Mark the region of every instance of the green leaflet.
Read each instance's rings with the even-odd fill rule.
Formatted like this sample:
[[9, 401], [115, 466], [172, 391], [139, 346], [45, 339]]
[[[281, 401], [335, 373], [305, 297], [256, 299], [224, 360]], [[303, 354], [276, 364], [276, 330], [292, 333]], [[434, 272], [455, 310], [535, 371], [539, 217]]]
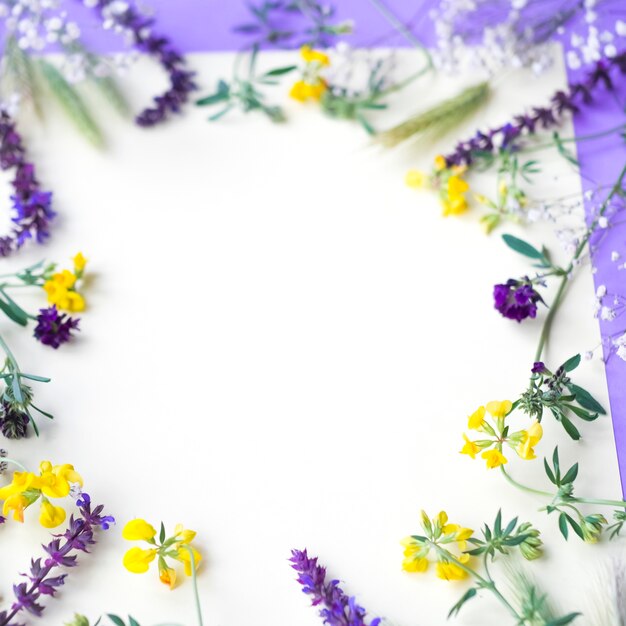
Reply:
[[445, 133], [453, 128], [478, 109], [488, 99], [490, 92], [490, 85], [486, 81], [467, 88], [457, 95], [440, 103], [433, 107], [386, 131], [377, 134], [377, 141], [386, 147], [393, 147], [408, 139], [417, 135], [423, 135], [427, 133], [437, 135]]
[[69, 118], [80, 132], [96, 147], [102, 147], [104, 143], [104, 138], [83, 100], [76, 90], [68, 82], [57, 68], [41, 58], [38, 63], [42, 75], [51, 91]]

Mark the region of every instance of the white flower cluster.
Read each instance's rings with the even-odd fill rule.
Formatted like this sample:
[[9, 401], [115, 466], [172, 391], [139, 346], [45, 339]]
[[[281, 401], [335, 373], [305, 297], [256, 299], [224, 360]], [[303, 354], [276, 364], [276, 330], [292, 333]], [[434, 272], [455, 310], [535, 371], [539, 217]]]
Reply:
[[[613, 26], [613, 30], [605, 28], [601, 30], [598, 26], [600, 13], [609, 0], [584, 0], [584, 24], [587, 30], [583, 34], [577, 33], [572, 33], [570, 39], [571, 48], [566, 55], [567, 64], [570, 69], [576, 70], [587, 64], [598, 61], [604, 58], [612, 58], [619, 52], [616, 43], [620, 38], [626, 38], [626, 21], [616, 18], [615, 12], [620, 10], [619, 6], [612, 4], [611, 9], [612, 18], [610, 22]], [[622, 8], [626, 20], [626, 3]]]
[[[442, 0], [438, 8], [431, 12], [437, 38], [437, 49], [433, 56], [436, 64], [442, 70], [452, 74], [469, 69], [481, 68], [491, 75], [505, 68], [527, 67], [539, 74], [552, 65], [554, 57], [552, 45], [537, 40], [531, 27], [523, 23], [520, 12], [526, 4], [526, 0], [513, 0], [502, 2], [498, 0]], [[480, 12], [484, 12], [488, 15], [483, 19]], [[489, 14], [495, 14], [495, 19]]]

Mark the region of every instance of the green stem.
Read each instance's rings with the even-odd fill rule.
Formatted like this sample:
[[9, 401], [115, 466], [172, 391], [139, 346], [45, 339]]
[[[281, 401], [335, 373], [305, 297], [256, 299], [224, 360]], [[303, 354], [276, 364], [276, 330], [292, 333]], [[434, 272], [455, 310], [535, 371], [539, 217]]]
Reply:
[[23, 472], [28, 473], [28, 469], [23, 465], [19, 462], [15, 460], [8, 457], [0, 457], [0, 463], [5, 462], [3, 463], [8, 463], [16, 466], [23, 471]]
[[414, 34], [388, 7], [382, 0], [370, 0], [370, 2], [397, 31], [411, 44], [421, 51], [425, 56], [427, 63], [426, 71], [433, 70], [434, 68], [432, 57], [424, 45]]
[[8, 359], [16, 372], [19, 372], [19, 366], [12, 352], [7, 344], [0, 334], [0, 347], [5, 353]]
[[[576, 143], [593, 140], [607, 136], [626, 129], [626, 125], [622, 124], [616, 127], [600, 132], [576, 137], [572, 137], [558, 140], [560, 144], [569, 143]], [[551, 142], [537, 145], [527, 148], [522, 148], [521, 152], [526, 153], [530, 153], [553, 147], [558, 144], [554, 141]]]
[[485, 559], [485, 566], [488, 578], [482, 576], [472, 568], [459, 561], [453, 554], [435, 544], [437, 550], [445, 559], [453, 562], [466, 573], [480, 583], [481, 587], [490, 590], [496, 597], [511, 613], [519, 623], [523, 623], [523, 619], [501, 593], [497, 588], [494, 581], [491, 577]]
[[518, 482], [509, 475], [502, 465], [500, 467], [501, 471], [504, 476], [508, 482], [517, 488], [528, 493], [552, 499], [554, 498], [554, 494], [529, 487]]
[[188, 551], [190, 555], [192, 576], [192, 582], [194, 590], [194, 597], [195, 601], [198, 624], [198, 626], [203, 626], [203, 619], [198, 588], [197, 580], [196, 567], [195, 557], [193, 551], [189, 546], [185, 545], [184, 548]]
[[566, 289], [570, 274], [574, 268], [576, 261], [579, 259], [586, 247], [590, 238], [598, 224], [599, 219], [604, 215], [613, 197], [617, 194], [622, 192], [622, 186], [623, 182], [626, 177], [626, 164], [622, 170], [618, 179], [600, 209], [597, 216], [588, 228], [584, 236], [580, 242], [564, 275], [559, 286], [557, 293], [544, 323], [535, 355], [535, 361], [539, 361], [547, 342], [552, 324], [555, 316], [563, 299], [563, 296]]
[[621, 501], [613, 500], [600, 499], [588, 498], [583, 498], [573, 497], [572, 500], [578, 503], [585, 504], [590, 504], [606, 506], [614, 506], [620, 508], [626, 508], [626, 501], [620, 500]]

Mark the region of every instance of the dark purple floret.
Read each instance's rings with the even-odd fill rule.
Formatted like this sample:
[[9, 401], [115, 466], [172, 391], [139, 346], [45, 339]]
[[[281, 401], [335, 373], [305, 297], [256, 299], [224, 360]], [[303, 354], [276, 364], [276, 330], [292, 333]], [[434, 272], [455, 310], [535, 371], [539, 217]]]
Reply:
[[34, 330], [34, 337], [43, 344], [50, 346], [55, 349], [64, 343], [68, 342], [72, 336], [71, 332], [78, 329], [80, 319], [75, 319], [64, 313], [59, 313], [55, 305], [46, 309], [41, 309], [37, 319], [37, 325]]
[[13, 406], [8, 402], [3, 400], [0, 404], [0, 433], [8, 439], [12, 439], [16, 440], [25, 438], [28, 434], [28, 428], [30, 421], [28, 414], [21, 410]]
[[26, 240], [33, 238], [39, 243], [43, 243], [49, 236], [49, 225], [55, 214], [51, 207], [52, 193], [41, 190], [35, 174], [35, 166], [31, 163], [27, 162], [21, 136], [17, 133], [14, 122], [6, 111], [0, 111], [0, 168], [5, 171], [15, 169], [15, 176], [12, 182], [14, 193], [11, 197], [14, 214], [12, 218], [14, 225], [12, 235], [0, 237], [0, 257], [5, 257], [21, 247]]
[[88, 547], [94, 544], [94, 530], [107, 527], [113, 518], [102, 515], [103, 506], [99, 505], [92, 511], [89, 496], [79, 506], [79, 517], [71, 516], [68, 529], [62, 534], [57, 536], [48, 544], [43, 547], [48, 556], [45, 561], [40, 558], [31, 560], [29, 573], [22, 575], [28, 580], [13, 586], [15, 599], [9, 611], [0, 612], [0, 626], [19, 626], [15, 619], [24, 611], [40, 617], [45, 608], [40, 602], [41, 596], [54, 596], [60, 586], [65, 583], [66, 574], [51, 575], [56, 567], [73, 567], [77, 565], [77, 555], [72, 553], [77, 551], [88, 552]]
[[[309, 558], [306, 551], [292, 550], [292, 556], [290, 560], [292, 567], [298, 574], [297, 580], [303, 587], [302, 591], [312, 597], [312, 605], [320, 607], [319, 614], [323, 619], [323, 623], [329, 626], [368, 626], [365, 620], [366, 611], [357, 604], [354, 597], [348, 597], [339, 586], [339, 580], [333, 580], [327, 583], [325, 568], [317, 564], [317, 558]], [[379, 626], [381, 619], [377, 618], [370, 622], [370, 626]]]
[[494, 306], [504, 317], [520, 322], [528, 317], [535, 318], [537, 313], [537, 302], [543, 301], [540, 295], [529, 282], [510, 279], [504, 284], [498, 284], [494, 286], [493, 297], [494, 295]]
[[[600, 85], [609, 90], [614, 89], [614, 80], [610, 74], [615, 67], [621, 74], [626, 75], [626, 50], [613, 57], [598, 61], [583, 80], [569, 85], [567, 89], [557, 91], [552, 97], [548, 106], [533, 108], [530, 113], [516, 116], [511, 122], [477, 135], [469, 140], [458, 143], [454, 151], [445, 157], [447, 165], [471, 165], [479, 152], [493, 151], [499, 147], [508, 148], [520, 137], [534, 134], [539, 130], [546, 130], [560, 125], [565, 115], [579, 112], [581, 104], [588, 105], [593, 102], [595, 93]], [[489, 142], [476, 142], [480, 137], [489, 137]]]
[[158, 61], [168, 74], [171, 86], [166, 92], [154, 98], [154, 106], [147, 108], [136, 117], [136, 124], [145, 127], [153, 126], [166, 120], [170, 114], [179, 112], [184, 104], [188, 102], [190, 95], [197, 87], [193, 81], [194, 73], [187, 70], [185, 66], [185, 59], [172, 45], [168, 38], [151, 33], [154, 19], [142, 15], [129, 4], [124, 10], [106, 10], [117, 0], [96, 0], [93, 7], [98, 13], [101, 19], [111, 19], [117, 26], [130, 33], [132, 37], [132, 44], [136, 49], [153, 57]]
[[548, 372], [547, 368], [543, 362], [537, 361], [539, 362], [535, 362], [531, 370], [531, 372], [535, 374], [539, 374]]

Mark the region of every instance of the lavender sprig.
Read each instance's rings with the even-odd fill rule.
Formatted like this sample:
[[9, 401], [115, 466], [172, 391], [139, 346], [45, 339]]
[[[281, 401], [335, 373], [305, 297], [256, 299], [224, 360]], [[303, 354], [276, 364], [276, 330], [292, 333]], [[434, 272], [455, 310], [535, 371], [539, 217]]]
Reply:
[[99, 528], [107, 530], [114, 521], [113, 517], [103, 514], [103, 505], [98, 505], [92, 511], [90, 497], [83, 492], [77, 500], [80, 517], [71, 516], [68, 529], [62, 535], [58, 535], [48, 544], [43, 547], [48, 556], [44, 559], [40, 558], [32, 559], [29, 574], [22, 575], [29, 581], [15, 584], [13, 588], [15, 599], [10, 610], [0, 612], [0, 626], [19, 626], [15, 620], [23, 610], [39, 618], [42, 614], [45, 608], [40, 602], [41, 596], [54, 596], [59, 588], [65, 581], [67, 574], [51, 575], [56, 568], [77, 566], [77, 552], [89, 552], [88, 547], [96, 543], [93, 532]]
[[569, 85], [565, 91], [559, 90], [552, 97], [549, 105], [544, 107], [534, 107], [530, 113], [515, 116], [514, 121], [484, 132], [479, 132], [469, 140], [460, 142], [454, 152], [445, 157], [447, 165], [471, 165], [479, 154], [492, 153], [497, 149], [510, 147], [514, 141], [525, 135], [534, 135], [539, 129], [546, 130], [560, 125], [566, 113], [578, 113], [582, 104], [587, 105], [593, 101], [595, 92], [600, 85], [604, 85], [606, 89], [612, 90], [614, 85], [610, 72], [616, 67], [621, 74], [626, 74], [626, 50], [611, 58], [598, 61], [583, 80]]
[[166, 92], [154, 98], [155, 106], [147, 108], [136, 117], [136, 124], [145, 127], [151, 127], [163, 122], [173, 113], [178, 113], [189, 99], [191, 92], [197, 88], [192, 79], [194, 73], [185, 69], [185, 60], [166, 37], [153, 34], [152, 29], [154, 19], [142, 15], [127, 2], [116, 0], [82, 0], [85, 5], [97, 11], [106, 28], [112, 27], [127, 35], [136, 49], [153, 57], [159, 62], [168, 74], [171, 86]]
[[[354, 597], [348, 597], [339, 586], [339, 580], [332, 580], [326, 583], [326, 569], [317, 564], [317, 558], [309, 558], [306, 549], [304, 551], [292, 550], [292, 556], [290, 560], [292, 567], [298, 574], [297, 580], [303, 587], [302, 591], [306, 594], [312, 596], [312, 606], [320, 606], [319, 614], [328, 626], [367, 626], [365, 610], [357, 604]], [[379, 617], [371, 621], [369, 626], [377, 626], [382, 622]]]
[[14, 226], [12, 234], [0, 237], [0, 257], [5, 257], [21, 247], [27, 240], [34, 237], [38, 243], [43, 243], [49, 236], [49, 223], [56, 216], [51, 207], [52, 192], [41, 191], [40, 186], [36, 178], [34, 165], [26, 160], [25, 151], [21, 136], [16, 130], [15, 123], [7, 111], [0, 111], [0, 168], [4, 171], [15, 169], [15, 176], [12, 182], [14, 193], [11, 197], [15, 214], [12, 219]]

